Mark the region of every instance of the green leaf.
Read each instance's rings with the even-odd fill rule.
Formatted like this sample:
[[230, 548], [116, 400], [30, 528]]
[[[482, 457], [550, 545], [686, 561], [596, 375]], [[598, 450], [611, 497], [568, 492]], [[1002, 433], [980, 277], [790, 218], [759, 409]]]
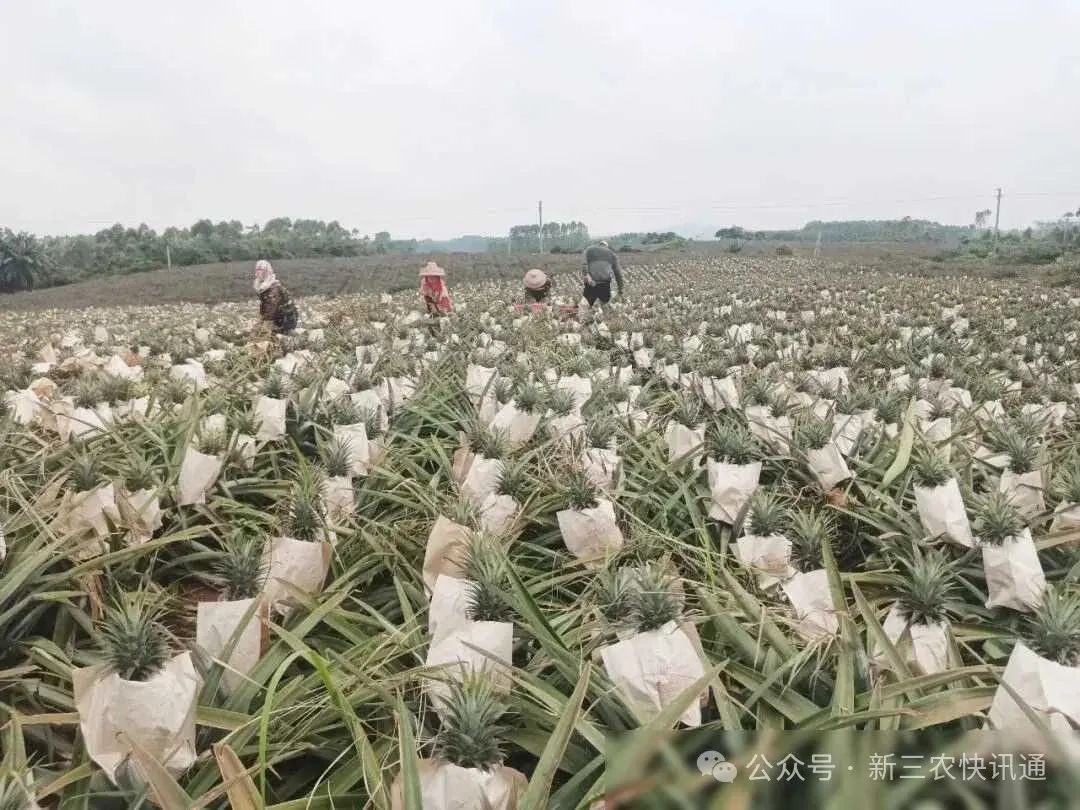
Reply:
[[398, 694], [395, 715], [399, 732], [398, 736], [404, 806], [403, 810], [423, 810], [421, 787], [417, 758], [418, 752], [412, 726], [413, 719], [405, 704], [402, 695]]
[[897, 456], [884, 475], [879, 488], [884, 491], [909, 465], [914, 442], [915, 426], [915, 398], [911, 398], [905, 414], [904, 422], [900, 435]]
[[519, 810], [545, 810], [549, 804], [549, 796], [553, 780], [561, 762], [578, 718], [584, 696], [588, 688], [592, 667], [585, 665], [567, 705], [546, 746], [529, 781], [529, 785], [519, 804]]
[[192, 810], [195, 804], [193, 799], [186, 793], [158, 760], [145, 751], [135, 740], [121, 733], [121, 735], [131, 747], [131, 759], [147, 787], [155, 803], [165, 810]]

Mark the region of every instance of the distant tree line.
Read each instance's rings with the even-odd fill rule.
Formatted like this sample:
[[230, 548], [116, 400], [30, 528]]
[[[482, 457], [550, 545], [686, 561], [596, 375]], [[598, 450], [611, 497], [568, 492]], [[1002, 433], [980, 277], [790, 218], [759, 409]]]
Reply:
[[426, 246], [416, 240], [394, 240], [389, 232], [382, 231], [371, 237], [346, 228], [337, 221], [276, 217], [261, 225], [245, 225], [237, 220], [217, 222], [203, 218], [187, 228], [170, 227], [160, 233], [144, 224], [134, 228], [115, 225], [91, 235], [37, 237], [27, 233], [0, 229], [0, 293], [69, 283], [97, 276], [134, 273], [163, 268], [170, 262], [173, 267], [231, 261], [253, 261], [260, 258], [268, 259], [354, 256], [424, 250]]
[[[544, 223], [542, 230], [543, 240], [543, 250], [548, 251], [563, 252], [580, 250], [587, 246], [590, 237], [588, 228], [584, 223], [575, 221], [563, 222], [552, 221]], [[538, 252], [541, 248], [541, 227], [537, 224], [511, 226], [507, 238], [488, 238], [487, 249], [492, 252]]]
[[724, 227], [716, 231], [715, 238], [737, 241], [763, 240], [778, 241], [816, 241], [820, 232], [822, 242], [908, 242], [935, 243], [958, 242], [961, 237], [970, 233], [971, 227], [947, 225], [932, 221], [905, 217], [897, 220], [810, 221], [798, 230], [766, 230], [750, 231], [737, 226]]

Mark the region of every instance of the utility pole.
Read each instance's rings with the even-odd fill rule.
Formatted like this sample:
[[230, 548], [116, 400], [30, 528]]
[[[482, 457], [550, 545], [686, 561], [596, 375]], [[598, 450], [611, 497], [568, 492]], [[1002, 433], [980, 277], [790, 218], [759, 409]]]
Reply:
[[171, 255], [170, 248], [168, 244], [166, 244], [167, 268], [170, 272], [172, 268], [171, 261]]
[[540, 253], [543, 253], [543, 224], [542, 199], [538, 204], [539, 234], [539, 247]]
[[999, 231], [1000, 209], [1002, 193], [1002, 189], [998, 186], [996, 196], [996, 208], [993, 243], [993, 254], [997, 256]]

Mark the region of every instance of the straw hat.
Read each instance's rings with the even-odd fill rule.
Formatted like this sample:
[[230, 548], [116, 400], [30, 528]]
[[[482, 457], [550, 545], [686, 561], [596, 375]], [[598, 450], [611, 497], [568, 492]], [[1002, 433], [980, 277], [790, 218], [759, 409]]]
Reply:
[[445, 270], [438, 265], [434, 261], [430, 261], [420, 270], [419, 274], [421, 277], [428, 276], [443, 277], [446, 275]]
[[527, 271], [524, 277], [524, 284], [527, 289], [537, 291], [543, 289], [548, 282], [548, 276], [542, 270], [534, 268]]

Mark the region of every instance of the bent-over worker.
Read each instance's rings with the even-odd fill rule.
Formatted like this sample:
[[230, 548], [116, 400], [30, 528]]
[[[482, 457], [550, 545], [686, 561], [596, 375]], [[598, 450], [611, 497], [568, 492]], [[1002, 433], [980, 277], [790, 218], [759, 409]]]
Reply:
[[583, 294], [590, 308], [598, 301], [604, 304], [610, 303], [612, 295], [611, 287], [612, 279], [617, 283], [619, 296], [623, 296], [624, 282], [617, 254], [611, 250], [607, 241], [602, 241], [595, 245], [588, 247], [584, 254], [584, 289]]

